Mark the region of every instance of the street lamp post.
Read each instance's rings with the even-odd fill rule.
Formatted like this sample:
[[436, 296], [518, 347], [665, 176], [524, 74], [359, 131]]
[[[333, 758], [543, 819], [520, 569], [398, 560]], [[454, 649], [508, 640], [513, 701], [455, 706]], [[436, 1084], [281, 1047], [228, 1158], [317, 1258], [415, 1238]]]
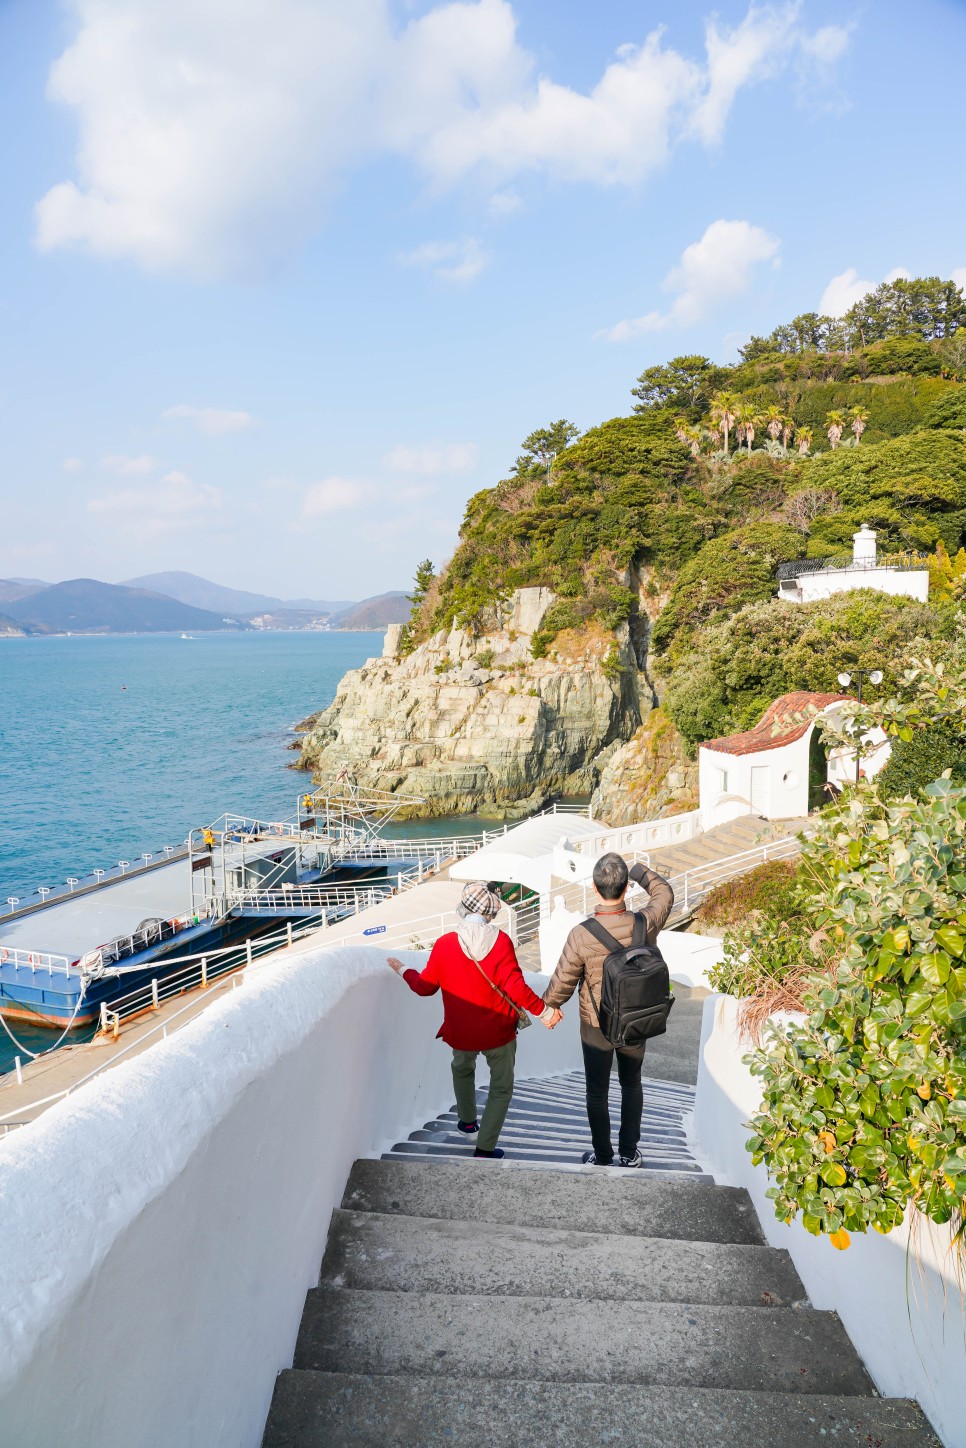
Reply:
[[[871, 669], [855, 668], [851, 674], [844, 671], [838, 674], [838, 682], [843, 689], [848, 688], [855, 678], [857, 685], [857, 702], [861, 707], [863, 682], [866, 677], [872, 685], [877, 686], [883, 681], [883, 672], [878, 669]], [[855, 760], [855, 785], [859, 785], [861, 754], [861, 731], [856, 741]]]

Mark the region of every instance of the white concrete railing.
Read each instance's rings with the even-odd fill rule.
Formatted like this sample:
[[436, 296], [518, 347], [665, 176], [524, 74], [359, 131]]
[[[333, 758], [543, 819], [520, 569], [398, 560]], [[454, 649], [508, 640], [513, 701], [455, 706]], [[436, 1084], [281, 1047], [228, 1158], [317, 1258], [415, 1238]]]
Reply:
[[577, 853], [598, 855], [610, 851], [626, 855], [686, 842], [702, 832], [700, 810], [667, 816], [633, 825], [602, 829], [599, 833], [584, 836], [573, 842], [572, 847]]
[[[0, 1264], [0, 1441], [18, 1448], [43, 1448], [63, 1440], [109, 1448], [257, 1448], [277, 1373], [290, 1364], [306, 1291], [317, 1282], [331, 1211], [339, 1204], [353, 1159], [377, 1153], [452, 1102], [448, 1049], [435, 1040], [440, 1003], [418, 999], [386, 968], [384, 951], [315, 946], [273, 957], [168, 1040], [106, 1072], [40, 1118], [0, 1140], [0, 1201], [5, 1238]], [[575, 1069], [581, 1062], [576, 1010], [552, 1033], [537, 1025], [520, 1038], [517, 1074], [536, 1077]]]
[[938, 1226], [910, 1210], [904, 1223], [885, 1236], [873, 1232], [853, 1236], [847, 1251], [836, 1251], [826, 1237], [811, 1237], [798, 1219], [787, 1225], [776, 1220], [773, 1203], [765, 1195], [769, 1182], [764, 1165], [754, 1166], [745, 1146], [748, 1136], [746, 1124], [761, 1102], [762, 1086], [742, 1061], [751, 1044], [738, 1033], [739, 1000], [716, 994], [704, 1002], [694, 1130], [699, 1157], [719, 1183], [745, 1187], [750, 1193], [769, 1244], [788, 1251], [815, 1308], [837, 1311], [880, 1394], [918, 1399], [943, 1442], [953, 1448], [966, 1446], [966, 1334], [960, 1257], [952, 1225]]

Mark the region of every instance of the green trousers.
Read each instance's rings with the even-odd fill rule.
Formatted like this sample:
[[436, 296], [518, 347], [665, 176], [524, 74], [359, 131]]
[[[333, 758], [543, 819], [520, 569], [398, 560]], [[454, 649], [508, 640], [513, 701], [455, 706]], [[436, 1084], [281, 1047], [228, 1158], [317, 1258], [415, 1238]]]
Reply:
[[[513, 1092], [516, 1043], [515, 1039], [503, 1046], [482, 1052], [486, 1058], [490, 1073], [489, 1090], [477, 1140], [478, 1150], [494, 1151], [507, 1114]], [[477, 1117], [475, 1072], [479, 1052], [460, 1051], [453, 1049], [452, 1072], [458, 1117], [462, 1122], [474, 1122]]]

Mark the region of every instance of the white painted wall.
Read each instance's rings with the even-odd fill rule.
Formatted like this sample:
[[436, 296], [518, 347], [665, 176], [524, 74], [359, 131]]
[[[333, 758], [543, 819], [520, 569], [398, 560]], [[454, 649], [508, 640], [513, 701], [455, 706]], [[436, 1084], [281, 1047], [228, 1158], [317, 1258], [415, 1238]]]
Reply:
[[[448, 1049], [434, 1038], [441, 1016], [439, 997], [421, 1001], [389, 971], [378, 949], [317, 947], [286, 952], [251, 970], [245, 982], [168, 1040], [114, 1068], [0, 1143], [0, 1448], [175, 1448], [258, 1448], [277, 1371], [290, 1363], [306, 1290], [317, 1281], [331, 1210], [339, 1203], [352, 1160], [376, 1153], [452, 1102]], [[537, 1023], [519, 1040], [518, 1075], [543, 1075], [575, 1069], [581, 1062], [576, 1008], [552, 1034]]]
[[797, 1221], [786, 1226], [775, 1218], [772, 1202], [764, 1195], [769, 1182], [763, 1166], [754, 1167], [746, 1150], [746, 1123], [762, 1099], [760, 1085], [741, 1061], [751, 1044], [737, 1034], [738, 1002], [727, 996], [712, 996], [705, 1000], [694, 1128], [699, 1155], [718, 1181], [748, 1188], [770, 1245], [788, 1250], [815, 1307], [837, 1311], [881, 1394], [917, 1398], [948, 1448], [966, 1448], [966, 1319], [949, 1227], [937, 1227], [922, 1218], [912, 1227], [910, 1220], [888, 1235], [854, 1236], [847, 1251], [836, 1251], [826, 1238], [811, 1237]]
[[839, 593], [865, 588], [895, 596], [906, 596], [926, 603], [928, 596], [929, 575], [925, 570], [907, 571], [883, 567], [872, 569], [851, 570], [847, 568], [823, 570], [801, 575], [796, 579], [783, 582], [779, 587], [779, 597], [783, 600], [800, 603], [810, 603]]
[[808, 775], [809, 749], [812, 732], [810, 727], [801, 739], [780, 747], [742, 755], [734, 755], [703, 747], [699, 747], [699, 784], [700, 812], [705, 830], [740, 815], [752, 812], [752, 768], [768, 769], [766, 808], [758, 812], [771, 819], [797, 818], [808, 814]]

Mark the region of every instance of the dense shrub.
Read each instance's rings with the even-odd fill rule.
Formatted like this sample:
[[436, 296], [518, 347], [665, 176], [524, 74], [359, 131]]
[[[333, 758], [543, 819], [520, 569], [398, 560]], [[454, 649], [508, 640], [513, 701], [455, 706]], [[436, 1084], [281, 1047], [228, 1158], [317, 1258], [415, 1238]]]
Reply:
[[941, 612], [928, 606], [863, 589], [810, 604], [771, 602], [750, 605], [702, 630], [674, 664], [663, 701], [665, 710], [692, 749], [702, 741], [754, 726], [775, 697], [797, 689], [838, 692], [837, 673], [857, 667], [880, 668], [885, 672], [885, 690], [894, 685], [902, 671], [910, 642], [947, 631], [950, 623]]
[[783, 923], [801, 913], [795, 887], [797, 866], [795, 860], [778, 860], [767, 862], [744, 874], [715, 887], [705, 898], [694, 914], [695, 925], [719, 927], [739, 925], [753, 912], [759, 919], [768, 918]]
[[950, 724], [939, 724], [930, 729], [919, 731], [908, 740], [896, 739], [892, 744], [890, 757], [878, 778], [879, 789], [885, 798], [914, 795], [949, 769], [956, 783], [966, 782], [966, 747], [957, 728]]
[[924, 419], [924, 427], [935, 428], [966, 429], [966, 386], [948, 386], [928, 411]]
[[744, 605], [773, 598], [776, 590], [775, 570], [778, 563], [798, 557], [802, 550], [800, 534], [790, 527], [772, 523], [761, 523], [727, 533], [706, 543], [679, 572], [667, 604], [655, 624], [652, 633], [652, 648], [661, 653], [676, 644], [683, 649], [693, 631], [723, 613], [732, 613]]
[[910, 1201], [935, 1222], [946, 1222], [966, 1209], [966, 826], [966, 791], [938, 780], [917, 800], [883, 806], [873, 791], [863, 790], [823, 822], [804, 854], [827, 872], [827, 884], [811, 899], [810, 909], [826, 940], [824, 970], [812, 973], [803, 992], [804, 1022], [769, 1028], [765, 1045], [748, 1058], [765, 1089], [747, 1146], [755, 1161], [764, 1161], [774, 1184], [769, 1190], [778, 1218], [789, 1221], [798, 1214], [809, 1232], [829, 1234], [835, 1246], [847, 1247], [850, 1232], [889, 1231], [901, 1222]]

